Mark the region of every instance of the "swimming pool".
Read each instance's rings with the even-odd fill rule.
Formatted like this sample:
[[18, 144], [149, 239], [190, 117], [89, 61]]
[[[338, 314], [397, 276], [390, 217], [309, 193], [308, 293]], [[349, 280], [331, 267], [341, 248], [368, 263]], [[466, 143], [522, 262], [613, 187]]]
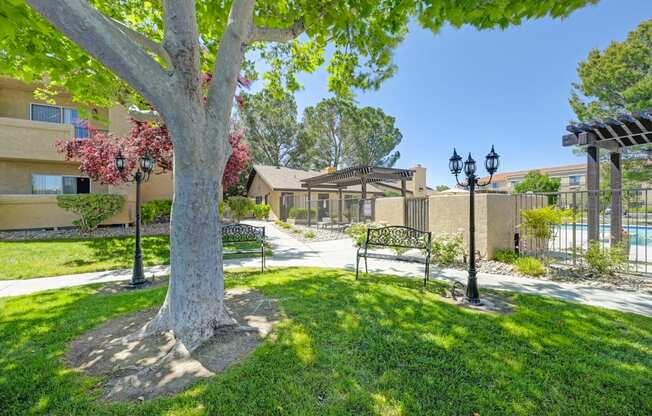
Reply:
[[[622, 228], [630, 235], [630, 246], [641, 246], [652, 247], [652, 226], [629, 225]], [[600, 239], [608, 242], [610, 234], [610, 225], [606, 224], [601, 224], [600, 229]], [[577, 235], [578, 234], [586, 236], [588, 231], [587, 228], [588, 228], [587, 224], [576, 224]], [[566, 231], [567, 233], [571, 231], [573, 226], [572, 224], [564, 224], [559, 227], [562, 232]]]

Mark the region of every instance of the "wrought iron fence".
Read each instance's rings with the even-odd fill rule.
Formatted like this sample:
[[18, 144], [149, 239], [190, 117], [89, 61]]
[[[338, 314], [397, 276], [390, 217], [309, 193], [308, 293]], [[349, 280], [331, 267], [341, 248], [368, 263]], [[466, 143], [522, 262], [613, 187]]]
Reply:
[[[547, 258], [555, 263], [576, 265], [580, 263], [589, 247], [588, 212], [589, 192], [581, 190], [550, 193], [529, 193], [516, 195], [515, 220], [515, 247], [524, 254]], [[628, 261], [627, 271], [636, 274], [652, 274], [652, 189], [641, 188], [618, 191], [610, 190], [596, 191], [598, 206], [597, 242], [603, 251], [619, 243]], [[537, 233], [525, 227], [522, 211], [545, 207], [553, 206], [566, 211], [560, 224], [549, 227], [550, 234]], [[621, 231], [612, 233], [611, 200], [620, 193], [622, 197]]]

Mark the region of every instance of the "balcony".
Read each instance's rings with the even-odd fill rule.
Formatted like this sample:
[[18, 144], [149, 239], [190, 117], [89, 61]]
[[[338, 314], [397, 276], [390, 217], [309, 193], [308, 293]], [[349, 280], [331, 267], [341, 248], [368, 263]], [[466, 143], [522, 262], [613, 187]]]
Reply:
[[70, 125], [35, 121], [22, 119], [0, 117], [0, 158], [48, 161], [63, 161], [64, 157], [56, 151], [55, 142], [62, 139], [71, 139], [74, 135], [74, 126]]

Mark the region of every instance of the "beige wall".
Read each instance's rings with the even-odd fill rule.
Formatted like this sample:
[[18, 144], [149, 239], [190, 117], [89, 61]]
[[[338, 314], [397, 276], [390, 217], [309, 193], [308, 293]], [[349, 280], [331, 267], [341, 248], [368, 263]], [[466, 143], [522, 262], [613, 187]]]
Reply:
[[410, 169], [414, 170], [413, 179], [407, 183], [408, 189], [412, 191], [414, 197], [421, 197], [426, 196], [427, 192], [426, 191], [426, 169], [420, 165], [416, 165]]
[[152, 200], [167, 199], [172, 199], [173, 193], [173, 183], [172, 172], [165, 172], [160, 174], [152, 174], [147, 182], [143, 183], [141, 191], [143, 202], [147, 202]]
[[[475, 216], [476, 248], [483, 258], [492, 258], [497, 249], [513, 247], [513, 238], [516, 228], [515, 219], [515, 196], [506, 194], [477, 194], [475, 201]], [[431, 195], [429, 199], [429, 229], [433, 234], [433, 238], [440, 234], [462, 234], [468, 244], [469, 222], [469, 195]], [[376, 221], [394, 225], [404, 225], [403, 208], [403, 197], [376, 199]]]
[[381, 222], [390, 225], [404, 225], [404, 211], [405, 203], [403, 197], [387, 197], [385, 198], [377, 198], [375, 201], [375, 214], [377, 222]]
[[[73, 226], [72, 221], [79, 218], [74, 214], [57, 207], [56, 195], [0, 195], [0, 230], [11, 230], [35, 228], [51, 228]], [[135, 218], [135, 202], [132, 200], [127, 200], [123, 209], [117, 214], [105, 222], [106, 225], [113, 224], [125, 224], [133, 222]]]
[[[80, 173], [78, 165], [72, 163], [36, 162], [17, 160], [0, 160], [0, 195], [5, 194], [32, 194], [32, 174], [62, 175], [77, 176], [85, 176]], [[108, 186], [91, 181], [91, 193], [108, 193]]]

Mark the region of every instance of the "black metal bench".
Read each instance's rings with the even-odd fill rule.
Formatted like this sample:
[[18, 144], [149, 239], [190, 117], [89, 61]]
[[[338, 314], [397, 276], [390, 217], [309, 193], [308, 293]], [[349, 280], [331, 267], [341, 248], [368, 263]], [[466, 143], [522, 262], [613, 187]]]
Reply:
[[222, 225], [222, 243], [237, 243], [256, 242], [260, 244], [259, 248], [247, 250], [247, 249], [233, 251], [229, 251], [228, 254], [242, 254], [259, 253], [261, 257], [261, 270], [263, 273], [266, 265], [265, 250], [265, 227], [258, 227], [246, 224], [239, 223], [237, 224]]
[[[424, 287], [428, 279], [430, 266], [431, 248], [431, 241], [432, 237], [431, 232], [421, 231], [413, 228], [401, 226], [388, 226], [380, 228], [368, 228], [364, 244], [357, 249], [356, 264], [356, 280], [358, 279], [360, 258], [364, 258], [365, 266], [365, 273], [368, 273], [367, 259], [371, 258], [421, 263], [425, 264]], [[391, 255], [387, 254], [370, 252], [369, 248], [392, 248], [397, 247], [408, 249], [419, 249], [423, 256], [413, 256]]]

